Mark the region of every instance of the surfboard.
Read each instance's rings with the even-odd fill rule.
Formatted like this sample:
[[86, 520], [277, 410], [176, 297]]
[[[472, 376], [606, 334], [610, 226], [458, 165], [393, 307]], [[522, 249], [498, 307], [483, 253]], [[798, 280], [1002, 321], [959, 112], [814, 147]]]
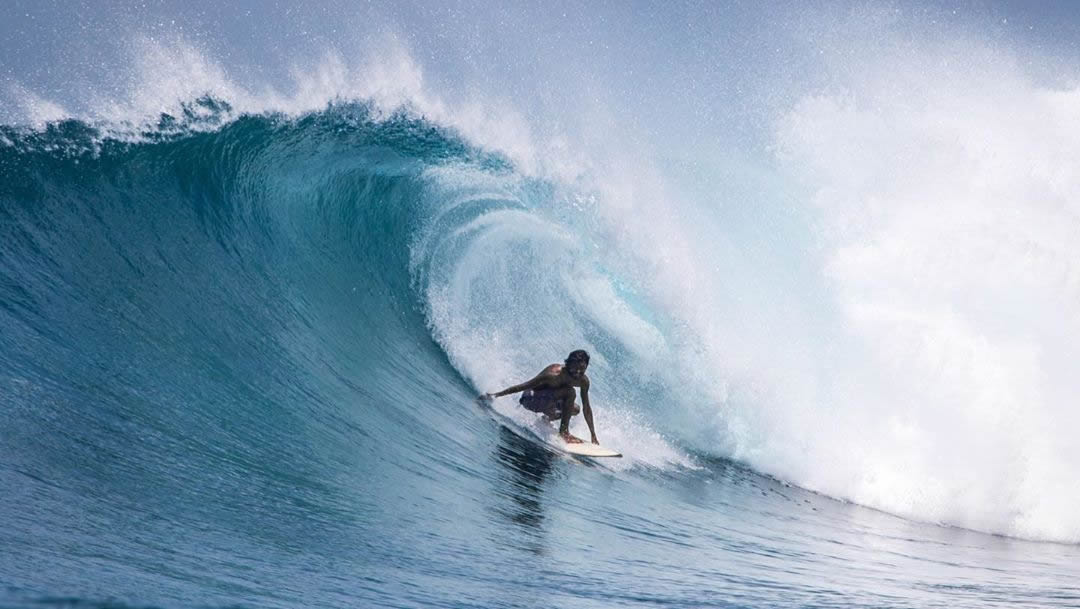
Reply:
[[582, 443], [563, 443], [560, 448], [566, 452], [577, 456], [594, 457], [617, 457], [621, 458], [623, 454], [597, 444], [593, 444], [587, 441]]

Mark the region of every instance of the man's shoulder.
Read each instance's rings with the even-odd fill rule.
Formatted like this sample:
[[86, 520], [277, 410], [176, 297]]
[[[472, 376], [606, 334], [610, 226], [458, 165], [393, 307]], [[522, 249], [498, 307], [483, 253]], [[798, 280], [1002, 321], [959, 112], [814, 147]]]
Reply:
[[548, 366], [543, 369], [542, 374], [549, 375], [557, 375], [561, 373], [562, 369], [562, 365], [557, 363]]

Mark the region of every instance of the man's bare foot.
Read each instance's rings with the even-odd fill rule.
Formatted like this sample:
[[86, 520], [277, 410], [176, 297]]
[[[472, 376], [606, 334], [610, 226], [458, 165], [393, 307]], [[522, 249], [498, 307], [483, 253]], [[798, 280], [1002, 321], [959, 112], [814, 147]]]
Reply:
[[560, 435], [565, 442], [569, 444], [578, 443], [583, 443], [583, 440], [569, 433], [560, 433]]

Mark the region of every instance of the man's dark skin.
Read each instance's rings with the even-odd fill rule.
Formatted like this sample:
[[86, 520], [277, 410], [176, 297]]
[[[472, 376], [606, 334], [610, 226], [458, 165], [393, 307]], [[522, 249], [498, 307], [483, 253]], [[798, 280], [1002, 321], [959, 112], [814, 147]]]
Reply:
[[[533, 379], [498, 392], [485, 394], [489, 398], [499, 397], [524, 391], [542, 389], [553, 390], [561, 413], [559, 435], [568, 443], [583, 443], [581, 439], [569, 433], [569, 420], [581, 411], [575, 403], [575, 387], [580, 388], [585, 420], [589, 427], [592, 443], [599, 444], [595, 431], [588, 391], [590, 384], [589, 378], [584, 374], [589, 362], [579, 361], [569, 361], [565, 364], [553, 364], [546, 367]], [[547, 414], [550, 421], [556, 418], [553, 412]]]

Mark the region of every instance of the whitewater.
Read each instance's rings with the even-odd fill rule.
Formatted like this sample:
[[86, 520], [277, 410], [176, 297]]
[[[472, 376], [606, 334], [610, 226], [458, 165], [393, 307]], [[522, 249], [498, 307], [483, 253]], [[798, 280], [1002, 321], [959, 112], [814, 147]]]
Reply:
[[[779, 21], [737, 7], [503, 6], [290, 7], [284, 16], [224, 8], [216, 23], [168, 4], [124, 17], [106, 7], [55, 24], [59, 50], [34, 46], [35, 20], [55, 18], [54, 6], [13, 8], [0, 110], [0, 605], [15, 607], [646, 607], [1065, 607], [1080, 604], [1080, 501], [1076, 358], [1080, 337], [1080, 80], [1048, 23], [1072, 17], [931, 6], [784, 7]], [[543, 424], [508, 396], [485, 408], [475, 397], [521, 382], [580, 347], [589, 351], [597, 435], [625, 458], [598, 462], [567, 457], [528, 432]], [[77, 24], [102, 26], [108, 36], [59, 35]], [[56, 67], [35, 69], [29, 48]], [[250, 38], [223, 35], [244, 23]], [[571, 430], [589, 437], [580, 416]]]

